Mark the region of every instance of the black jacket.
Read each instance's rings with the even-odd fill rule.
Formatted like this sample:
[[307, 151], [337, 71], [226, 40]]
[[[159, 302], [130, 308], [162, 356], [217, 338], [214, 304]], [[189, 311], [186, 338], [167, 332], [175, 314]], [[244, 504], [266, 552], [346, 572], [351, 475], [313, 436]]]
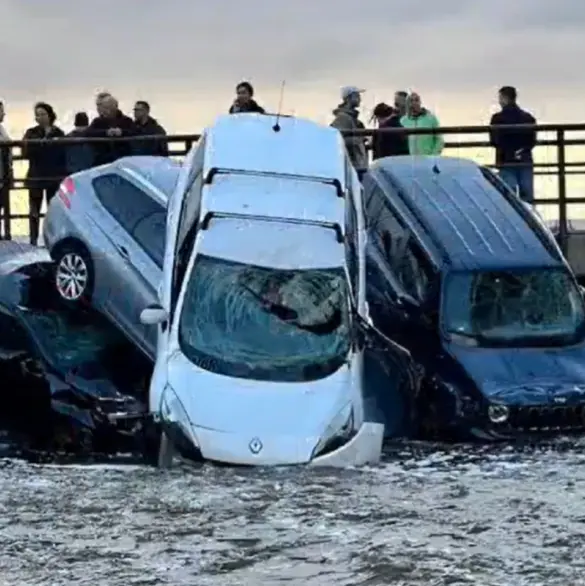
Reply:
[[[122, 132], [122, 137], [133, 137], [136, 133], [135, 125], [133, 120], [118, 110], [115, 116], [111, 118], [99, 116], [93, 119], [90, 125], [85, 132], [85, 136], [90, 137], [106, 137], [107, 130], [114, 128], [119, 128]], [[119, 140], [105, 141], [93, 144], [94, 156], [94, 163], [96, 166], [113, 162], [123, 157], [133, 155], [133, 144], [129, 141], [121, 141]]]
[[[514, 163], [523, 162], [532, 163], [532, 149], [536, 146], [537, 134], [535, 130], [513, 129], [494, 129], [490, 129], [490, 142], [496, 151], [496, 165], [502, 165], [508, 163]], [[516, 105], [510, 105], [505, 107], [499, 112], [493, 115], [489, 125], [503, 125], [536, 124], [536, 119], [529, 113]]]
[[[409, 155], [409, 150], [407, 136], [403, 134], [393, 133], [380, 133], [374, 135], [372, 148], [374, 160], [388, 156]], [[379, 125], [379, 129], [390, 128], [401, 128], [400, 120], [400, 116], [396, 115], [395, 114]]]
[[242, 106], [233, 103], [229, 110], [229, 114], [244, 113], [256, 113], [265, 114], [265, 110], [254, 100], [252, 99], [246, 105]]
[[28, 188], [51, 188], [56, 183], [60, 183], [66, 174], [65, 147], [60, 143], [59, 139], [64, 137], [64, 132], [59, 128], [55, 126], [50, 127], [47, 132], [40, 126], [28, 128], [23, 137], [23, 140], [36, 139], [42, 139], [44, 143], [27, 145], [22, 148], [23, 158], [27, 159], [29, 164], [26, 176], [25, 183]]
[[[67, 174], [71, 174], [91, 168], [94, 163], [94, 150], [91, 144], [84, 143], [80, 142], [80, 144], [67, 145], [65, 148], [66, 150], [66, 154]], [[75, 129], [66, 135], [67, 137], [85, 138], [85, 129]]]
[[[133, 146], [133, 153], [136, 155], [169, 156], [168, 142], [164, 139], [159, 140], [148, 140], [136, 141]], [[141, 123], [135, 122], [135, 131], [137, 136], [153, 136], [158, 135], [166, 137], [166, 130], [153, 118], [149, 116], [145, 123]]]

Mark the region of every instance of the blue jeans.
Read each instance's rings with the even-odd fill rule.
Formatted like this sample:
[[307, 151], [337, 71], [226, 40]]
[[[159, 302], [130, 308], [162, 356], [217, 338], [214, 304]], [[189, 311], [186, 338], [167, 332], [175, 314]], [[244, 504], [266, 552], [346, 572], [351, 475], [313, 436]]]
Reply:
[[513, 191], [517, 193], [522, 200], [532, 205], [534, 201], [534, 176], [532, 164], [529, 166], [525, 166], [501, 168], [499, 170], [499, 176]]

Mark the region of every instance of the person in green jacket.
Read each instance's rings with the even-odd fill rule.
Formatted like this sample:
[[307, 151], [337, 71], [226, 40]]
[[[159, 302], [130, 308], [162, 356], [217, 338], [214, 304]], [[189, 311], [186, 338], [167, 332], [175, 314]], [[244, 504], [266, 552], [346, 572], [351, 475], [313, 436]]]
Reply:
[[[402, 126], [407, 129], [414, 128], [436, 128], [440, 127], [437, 117], [430, 111], [422, 106], [421, 99], [417, 93], [411, 93], [407, 99], [407, 114], [402, 117], [400, 121]], [[412, 155], [440, 155], [444, 147], [444, 140], [442, 135], [438, 134], [414, 134], [408, 136], [409, 152]]]

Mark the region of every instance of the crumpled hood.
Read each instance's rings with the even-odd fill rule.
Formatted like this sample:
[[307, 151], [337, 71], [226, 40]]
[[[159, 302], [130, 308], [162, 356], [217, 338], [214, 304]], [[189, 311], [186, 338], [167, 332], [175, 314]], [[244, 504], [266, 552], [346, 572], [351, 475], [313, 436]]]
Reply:
[[451, 345], [448, 351], [455, 357], [485, 396], [494, 401], [520, 405], [533, 404], [569, 404], [585, 401], [585, 345], [561, 348], [521, 348], [517, 349], [505, 348], [490, 349], [486, 348], [468, 348]]

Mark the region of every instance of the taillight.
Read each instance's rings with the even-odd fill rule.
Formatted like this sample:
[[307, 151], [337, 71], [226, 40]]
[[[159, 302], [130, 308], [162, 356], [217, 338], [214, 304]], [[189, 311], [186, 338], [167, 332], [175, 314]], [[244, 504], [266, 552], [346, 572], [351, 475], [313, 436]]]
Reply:
[[71, 198], [75, 191], [75, 185], [73, 180], [71, 177], [67, 177], [61, 184], [58, 191], [58, 195], [61, 200], [65, 206], [69, 209], [71, 208]]

